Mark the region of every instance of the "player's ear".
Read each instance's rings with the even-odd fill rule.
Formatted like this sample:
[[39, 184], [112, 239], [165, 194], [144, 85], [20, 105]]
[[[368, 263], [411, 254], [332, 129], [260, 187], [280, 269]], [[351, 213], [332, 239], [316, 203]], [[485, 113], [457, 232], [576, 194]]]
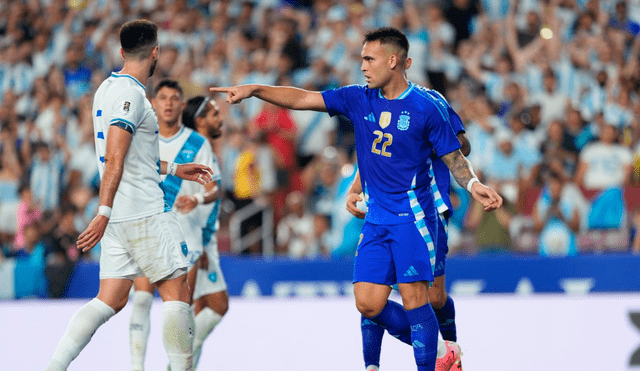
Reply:
[[123, 59], [125, 59], [125, 54], [123, 49], [121, 47], [120, 49], [120, 53]]
[[152, 51], [152, 55], [154, 60], [158, 59], [159, 55], [159, 46], [155, 46], [153, 50]]
[[396, 54], [390, 54], [388, 60], [388, 64], [390, 69], [395, 69], [398, 63], [398, 58]]
[[407, 57], [405, 61], [405, 69], [409, 69], [412, 63], [412, 59], [408, 57]]

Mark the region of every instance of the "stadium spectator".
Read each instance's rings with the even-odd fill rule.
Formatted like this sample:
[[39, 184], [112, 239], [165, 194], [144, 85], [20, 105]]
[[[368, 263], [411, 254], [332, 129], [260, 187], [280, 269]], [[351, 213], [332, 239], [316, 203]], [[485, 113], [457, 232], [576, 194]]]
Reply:
[[15, 238], [13, 244], [13, 251], [16, 252], [24, 248], [25, 244], [26, 244], [24, 231], [26, 226], [38, 221], [42, 218], [42, 213], [35, 202], [31, 189], [28, 183], [23, 183], [18, 187], [18, 192], [20, 196], [20, 204], [19, 202], [16, 212], [17, 224]]
[[287, 215], [277, 224], [277, 235], [276, 239], [278, 252], [296, 259], [305, 258], [313, 258], [321, 254], [327, 255], [326, 245], [322, 241], [323, 236], [326, 231], [326, 226], [323, 223], [321, 215], [316, 222], [316, 216], [308, 209], [304, 195], [298, 191], [287, 194], [286, 201]]
[[35, 297], [44, 298], [48, 296], [47, 291], [47, 281], [45, 275], [45, 246], [41, 238], [38, 222], [34, 222], [24, 226], [24, 247], [15, 253], [16, 261], [15, 274], [16, 278], [15, 287], [15, 298], [26, 298]]
[[532, 214], [536, 230], [540, 233], [539, 242], [539, 251], [542, 256], [572, 256], [578, 254], [576, 235], [580, 227], [580, 219], [579, 208], [569, 191], [565, 187], [566, 182], [565, 177], [552, 172], [547, 177], [544, 188], [534, 207]]
[[595, 141], [586, 146], [581, 152], [579, 158], [579, 163], [575, 177], [576, 183], [587, 189], [606, 189], [614, 187], [621, 187], [629, 184], [631, 171], [632, 155], [630, 149], [617, 143], [619, 132], [617, 127], [600, 118], [600, 137]]

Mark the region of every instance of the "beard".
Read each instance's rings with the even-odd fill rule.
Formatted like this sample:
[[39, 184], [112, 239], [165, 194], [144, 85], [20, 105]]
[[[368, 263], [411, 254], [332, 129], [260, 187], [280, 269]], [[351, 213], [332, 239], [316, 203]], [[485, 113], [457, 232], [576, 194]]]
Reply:
[[208, 128], [207, 133], [210, 138], [215, 139], [216, 139], [222, 136], [222, 132], [220, 129]]
[[158, 63], [158, 58], [154, 59], [153, 63], [150, 68], [149, 71], [149, 77], [153, 76], [154, 73]]

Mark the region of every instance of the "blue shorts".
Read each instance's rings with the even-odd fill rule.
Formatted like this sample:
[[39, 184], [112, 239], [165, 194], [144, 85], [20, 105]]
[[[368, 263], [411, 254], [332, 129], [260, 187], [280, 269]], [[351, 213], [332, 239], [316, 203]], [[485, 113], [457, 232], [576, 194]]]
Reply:
[[449, 217], [439, 213], [438, 230], [437, 244], [436, 253], [436, 260], [434, 273], [434, 277], [438, 277], [445, 274], [446, 260], [446, 256], [448, 253], [448, 235], [447, 230]]
[[367, 282], [385, 285], [423, 281], [433, 281], [434, 277], [432, 269], [435, 265], [436, 257], [435, 244], [432, 238], [438, 230], [434, 225], [429, 225], [422, 219], [415, 222], [396, 225], [376, 225], [368, 222], [363, 226], [354, 262], [354, 269], [353, 282]]

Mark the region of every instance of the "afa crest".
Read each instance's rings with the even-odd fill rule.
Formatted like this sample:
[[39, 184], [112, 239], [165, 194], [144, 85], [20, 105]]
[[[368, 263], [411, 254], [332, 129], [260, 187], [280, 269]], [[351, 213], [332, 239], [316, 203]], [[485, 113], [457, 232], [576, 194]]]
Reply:
[[397, 123], [397, 126], [398, 130], [404, 131], [408, 130], [410, 122], [410, 113], [407, 111], [402, 111]]
[[382, 112], [380, 116], [379, 123], [380, 127], [384, 129], [384, 128], [388, 127], [391, 122], [391, 112], [385, 111], [386, 112]]

